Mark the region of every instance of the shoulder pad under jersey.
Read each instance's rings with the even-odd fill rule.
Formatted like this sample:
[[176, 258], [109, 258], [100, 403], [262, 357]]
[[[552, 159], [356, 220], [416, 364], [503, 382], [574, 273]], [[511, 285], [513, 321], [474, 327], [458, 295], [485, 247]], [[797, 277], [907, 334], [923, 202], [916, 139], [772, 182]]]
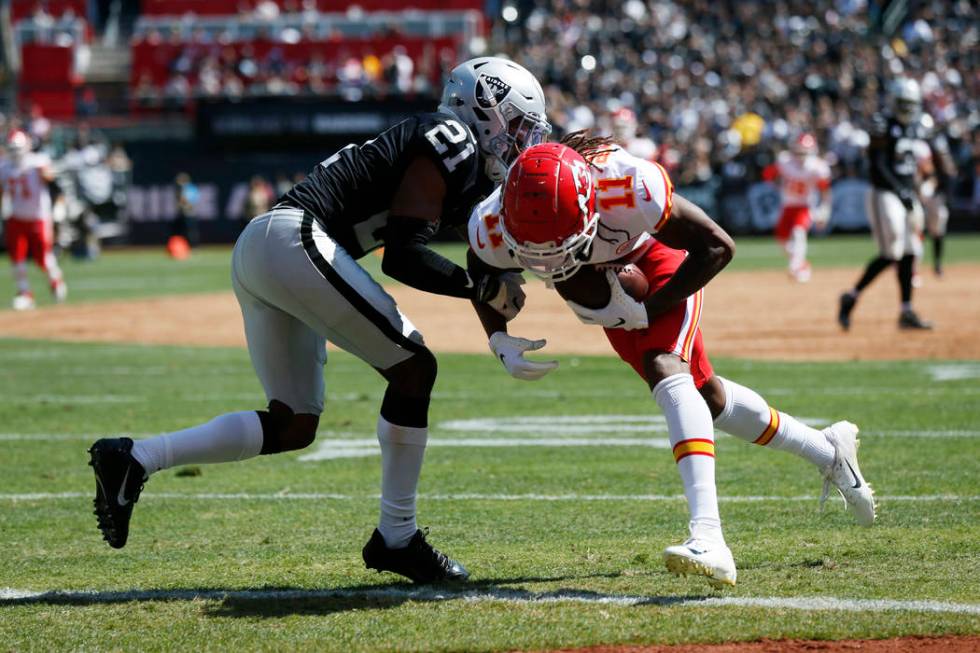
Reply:
[[469, 246], [482, 262], [492, 267], [500, 269], [520, 268], [521, 267], [505, 244], [501, 232], [501, 221], [500, 210], [501, 206], [500, 191], [499, 186], [490, 196], [480, 203], [472, 210], [468, 223], [467, 234]]

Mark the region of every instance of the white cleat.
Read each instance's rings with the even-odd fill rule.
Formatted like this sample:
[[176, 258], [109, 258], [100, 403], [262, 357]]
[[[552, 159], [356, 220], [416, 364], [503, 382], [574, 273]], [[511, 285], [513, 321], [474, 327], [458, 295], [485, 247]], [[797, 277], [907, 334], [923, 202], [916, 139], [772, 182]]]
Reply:
[[723, 544], [716, 544], [694, 538], [690, 538], [682, 544], [668, 547], [664, 552], [664, 561], [668, 571], [676, 575], [683, 575], [692, 574], [705, 576], [712, 587], [719, 589], [729, 586], [735, 586], [737, 574], [734, 558], [729, 548]]
[[68, 295], [68, 291], [67, 284], [63, 281], [59, 281], [61, 282], [56, 283], [53, 289], [53, 294], [54, 298], [57, 303], [61, 303], [65, 301]]
[[35, 300], [31, 294], [24, 293], [16, 295], [12, 303], [13, 310], [24, 311], [35, 309]]
[[833, 485], [844, 499], [847, 509], [851, 512], [858, 524], [867, 527], [873, 526], [876, 515], [876, 507], [873, 492], [861, 473], [857, 458], [857, 450], [859, 443], [857, 436], [859, 430], [857, 426], [847, 421], [842, 421], [833, 424], [822, 431], [835, 450], [834, 462], [822, 470], [824, 481], [823, 491], [820, 501], [822, 509]]
[[790, 274], [793, 278], [793, 279], [799, 283], [807, 283], [811, 280], [812, 274], [812, 268], [810, 262], [806, 262], [801, 265], [790, 270]]

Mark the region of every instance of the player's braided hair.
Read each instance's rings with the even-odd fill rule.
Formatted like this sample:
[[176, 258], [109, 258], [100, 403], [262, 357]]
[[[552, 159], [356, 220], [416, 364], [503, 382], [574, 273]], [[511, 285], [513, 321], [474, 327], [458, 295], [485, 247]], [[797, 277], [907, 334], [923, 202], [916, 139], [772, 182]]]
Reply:
[[593, 160], [603, 154], [612, 152], [615, 144], [612, 138], [608, 136], [592, 136], [589, 130], [585, 129], [568, 133], [560, 140], [560, 144], [564, 145], [574, 150], [578, 153], [588, 162], [594, 166]]

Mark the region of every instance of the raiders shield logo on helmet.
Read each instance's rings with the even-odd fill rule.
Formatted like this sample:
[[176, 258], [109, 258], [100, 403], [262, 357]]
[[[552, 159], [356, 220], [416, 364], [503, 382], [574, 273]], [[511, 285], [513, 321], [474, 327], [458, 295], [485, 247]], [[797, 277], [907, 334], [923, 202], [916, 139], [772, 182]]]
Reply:
[[476, 99], [479, 106], [486, 109], [489, 109], [494, 107], [505, 98], [511, 89], [511, 86], [504, 82], [498, 77], [481, 74], [477, 80], [476, 91]]

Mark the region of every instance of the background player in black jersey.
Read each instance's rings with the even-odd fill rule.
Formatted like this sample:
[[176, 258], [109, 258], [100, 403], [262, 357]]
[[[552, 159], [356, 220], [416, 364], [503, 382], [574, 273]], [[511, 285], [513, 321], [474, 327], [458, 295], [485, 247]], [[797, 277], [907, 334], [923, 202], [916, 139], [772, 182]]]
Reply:
[[922, 244], [923, 210], [916, 194], [917, 180], [916, 142], [929, 139], [920, 119], [922, 99], [919, 85], [913, 79], [901, 78], [892, 83], [889, 112], [873, 116], [868, 150], [871, 188], [868, 197], [868, 213], [872, 231], [879, 249], [879, 255], [870, 261], [858, 283], [840, 296], [838, 320], [843, 329], [849, 330], [852, 312], [860, 294], [887, 267], [896, 264], [901, 294], [901, 308], [898, 324], [902, 329], [929, 329], [933, 326], [919, 317], [912, 307], [912, 296], [915, 259], [921, 255]]
[[485, 272], [472, 274], [429, 249], [426, 244], [440, 226], [465, 225], [472, 205], [491, 191], [521, 150], [544, 139], [549, 131], [541, 86], [527, 70], [502, 58], [481, 58], [464, 62], [451, 72], [438, 111], [409, 118], [362, 145], [349, 145], [320, 164], [269, 212], [251, 220], [234, 246], [232, 283], [242, 310], [250, 357], [267, 396], [268, 409], [225, 414], [203, 425], [135, 442], [128, 438], [98, 440], [89, 451], [97, 482], [95, 509], [103, 536], [113, 548], [125, 546], [133, 506], [149, 474], [178, 465], [224, 462], [304, 448], [313, 442], [324, 400], [325, 340], [350, 352], [374, 367], [388, 382], [377, 425], [382, 461], [381, 515], [379, 525], [362, 551], [367, 568], [397, 572], [419, 583], [467, 579], [467, 570], [429, 545], [415, 521], [416, 490], [426, 444], [428, 407], [437, 363], [418, 331], [386, 293], [355, 260], [384, 244], [383, 271], [420, 290], [488, 303], [509, 320], [523, 304], [523, 293], [515, 278]]

